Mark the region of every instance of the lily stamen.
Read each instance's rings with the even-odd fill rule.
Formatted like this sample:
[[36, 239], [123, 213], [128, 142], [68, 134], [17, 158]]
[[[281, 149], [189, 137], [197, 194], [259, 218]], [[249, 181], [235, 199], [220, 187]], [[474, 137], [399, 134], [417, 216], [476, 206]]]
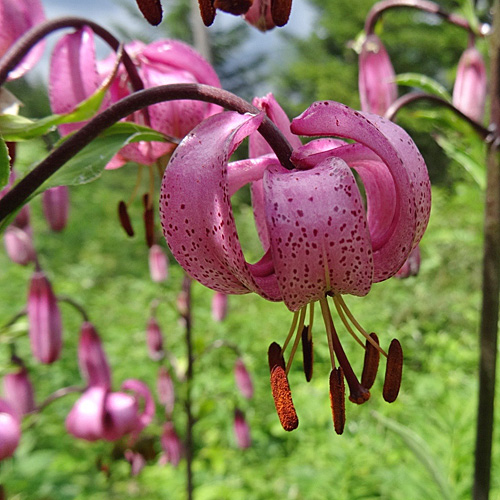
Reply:
[[296, 329], [297, 323], [299, 317], [300, 311], [296, 311], [294, 314], [291, 326], [289, 332], [285, 341], [282, 348], [281, 353], [283, 355]]
[[288, 375], [289, 371], [295, 355], [302, 333], [304, 327], [304, 323], [307, 307], [308, 306], [304, 306], [300, 311], [300, 313], [298, 325], [295, 339], [286, 367], [286, 374]]

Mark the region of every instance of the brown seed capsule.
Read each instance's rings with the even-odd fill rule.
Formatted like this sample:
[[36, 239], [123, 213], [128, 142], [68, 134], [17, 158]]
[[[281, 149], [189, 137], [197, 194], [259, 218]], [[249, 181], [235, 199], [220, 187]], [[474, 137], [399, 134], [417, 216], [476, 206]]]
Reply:
[[138, 6], [145, 19], [152, 25], [155, 26], [161, 23], [162, 19], [162, 6], [160, 0], [136, 0]]
[[127, 207], [124, 201], [120, 201], [118, 207], [118, 211], [120, 223], [123, 228], [129, 237], [134, 236], [134, 231], [132, 227], [130, 218], [128, 212]]
[[343, 433], [345, 422], [345, 391], [344, 376], [342, 367], [332, 369], [329, 380], [330, 392], [330, 400], [333, 418], [335, 432], [339, 435]]
[[213, 23], [216, 12], [212, 0], [198, 0], [200, 12], [204, 25], [208, 27]]
[[298, 418], [293, 403], [289, 383], [284, 369], [281, 366], [277, 365], [271, 370], [271, 385], [272, 393], [275, 405], [280, 422], [284, 430], [291, 431], [297, 428], [299, 423]]
[[275, 25], [279, 27], [286, 25], [288, 21], [291, 10], [292, 4], [292, 0], [271, 0], [271, 16]]
[[275, 366], [279, 366], [285, 370], [285, 363], [284, 358], [281, 352], [281, 346], [274, 341], [270, 346], [268, 350], [268, 358], [269, 368], [271, 372]]
[[242, 15], [246, 13], [250, 8], [252, 6], [253, 0], [215, 0], [213, 4], [215, 8], [219, 9], [225, 12], [235, 15]]
[[391, 403], [395, 401], [399, 392], [402, 378], [403, 360], [403, 353], [401, 345], [397, 339], [392, 339], [388, 353], [385, 377], [383, 391], [383, 397], [386, 402]]
[[309, 326], [304, 326], [302, 333], [302, 340], [303, 362], [303, 367], [307, 383], [312, 379], [313, 371], [313, 361], [314, 357], [313, 350], [313, 343], [312, 338], [313, 337], [309, 338]]
[[[369, 341], [366, 341], [366, 344], [363, 369], [361, 379], [361, 385], [367, 389], [370, 389], [375, 381], [380, 359], [380, 354], [379, 350], [372, 345]], [[370, 336], [378, 345], [379, 343], [378, 336], [374, 333], [371, 333]]]

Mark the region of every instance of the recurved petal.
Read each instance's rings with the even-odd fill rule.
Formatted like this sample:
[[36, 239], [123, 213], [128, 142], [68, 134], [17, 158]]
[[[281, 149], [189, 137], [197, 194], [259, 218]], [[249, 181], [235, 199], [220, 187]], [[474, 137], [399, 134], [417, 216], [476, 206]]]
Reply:
[[[316, 102], [292, 122], [292, 131], [297, 134], [310, 135], [333, 135], [356, 140], [374, 152], [386, 166], [392, 178], [395, 189], [394, 215], [374, 253], [375, 270], [374, 281], [383, 281], [396, 273], [406, 259], [412, 249], [420, 240], [427, 225], [430, 213], [430, 185], [426, 167], [422, 157], [412, 140], [405, 131], [396, 125], [376, 115], [354, 111], [346, 106], [332, 101]], [[332, 154], [339, 154], [334, 149]]]
[[277, 278], [286, 306], [295, 311], [312, 301], [324, 297], [325, 291], [364, 295], [370, 290], [373, 272], [372, 248], [362, 200], [353, 173], [344, 161], [331, 157], [310, 170], [289, 171], [280, 166], [270, 167], [263, 177], [266, 205], [266, 216], [271, 242], [271, 249]]
[[[52, 54], [50, 68], [49, 97], [52, 109], [56, 113], [66, 113], [71, 111], [81, 102], [92, 95], [97, 89], [99, 84], [95, 60], [95, 50], [93, 34], [91, 28], [85, 27], [75, 32], [64, 36], [57, 43]], [[81, 127], [82, 123], [77, 124], [64, 124], [60, 126], [60, 131], [64, 135]]]
[[263, 119], [261, 115], [240, 114], [233, 112], [226, 112], [210, 117], [189, 133], [175, 151], [165, 172], [162, 184], [160, 204], [161, 221], [165, 237], [176, 259], [191, 276], [206, 286], [220, 292], [238, 294], [253, 291], [272, 300], [280, 300], [276, 281], [271, 272], [256, 272], [245, 260], [238, 237], [231, 205], [227, 169], [227, 162], [232, 153], [244, 138], [257, 129]]

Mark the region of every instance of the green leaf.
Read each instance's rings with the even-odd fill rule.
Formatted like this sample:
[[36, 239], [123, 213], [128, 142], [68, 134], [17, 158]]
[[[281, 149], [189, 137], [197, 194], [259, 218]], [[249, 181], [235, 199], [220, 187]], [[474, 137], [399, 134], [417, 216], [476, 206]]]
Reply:
[[0, 190], [7, 184], [9, 179], [10, 171], [9, 164], [10, 166], [8, 149], [4, 140], [0, 136]]
[[448, 157], [454, 160], [464, 168], [471, 176], [481, 189], [486, 189], [486, 169], [484, 164], [478, 162], [469, 154], [465, 150], [461, 149], [443, 136], [441, 135], [436, 135], [435, 140], [444, 151]]
[[403, 441], [427, 470], [438, 487], [441, 492], [443, 499], [450, 500], [455, 497], [450, 490], [450, 485], [446, 480], [441, 465], [433, 455], [426, 442], [416, 433], [405, 426], [376, 412], [372, 412], [373, 416], [382, 424], [387, 428], [396, 433]]
[[414, 73], [405, 73], [396, 76], [396, 82], [401, 85], [418, 88], [423, 91], [440, 97], [448, 101], [451, 101], [451, 97], [445, 88], [437, 81], [425, 75]]

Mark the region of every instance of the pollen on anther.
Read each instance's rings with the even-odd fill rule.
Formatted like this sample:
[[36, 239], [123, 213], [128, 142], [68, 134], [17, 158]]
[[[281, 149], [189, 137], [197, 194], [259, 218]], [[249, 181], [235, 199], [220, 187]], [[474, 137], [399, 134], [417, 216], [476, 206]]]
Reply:
[[[367, 389], [370, 389], [375, 381], [380, 359], [380, 354], [379, 350], [375, 347], [368, 341], [366, 343], [364, 361], [362, 374], [361, 379], [361, 385]], [[370, 336], [378, 345], [379, 343], [378, 336], [374, 333], [371, 333]]]
[[388, 353], [385, 377], [383, 391], [383, 397], [385, 401], [391, 403], [395, 401], [399, 392], [402, 378], [403, 360], [403, 353], [401, 345], [397, 339], [392, 339]]
[[345, 391], [344, 376], [342, 367], [332, 369], [330, 374], [329, 383], [330, 402], [332, 413], [335, 432], [339, 435], [343, 433], [345, 422]]
[[299, 423], [297, 415], [293, 403], [289, 383], [284, 369], [281, 366], [277, 365], [271, 370], [271, 385], [272, 393], [275, 405], [280, 422], [284, 430], [291, 431], [297, 428]]

